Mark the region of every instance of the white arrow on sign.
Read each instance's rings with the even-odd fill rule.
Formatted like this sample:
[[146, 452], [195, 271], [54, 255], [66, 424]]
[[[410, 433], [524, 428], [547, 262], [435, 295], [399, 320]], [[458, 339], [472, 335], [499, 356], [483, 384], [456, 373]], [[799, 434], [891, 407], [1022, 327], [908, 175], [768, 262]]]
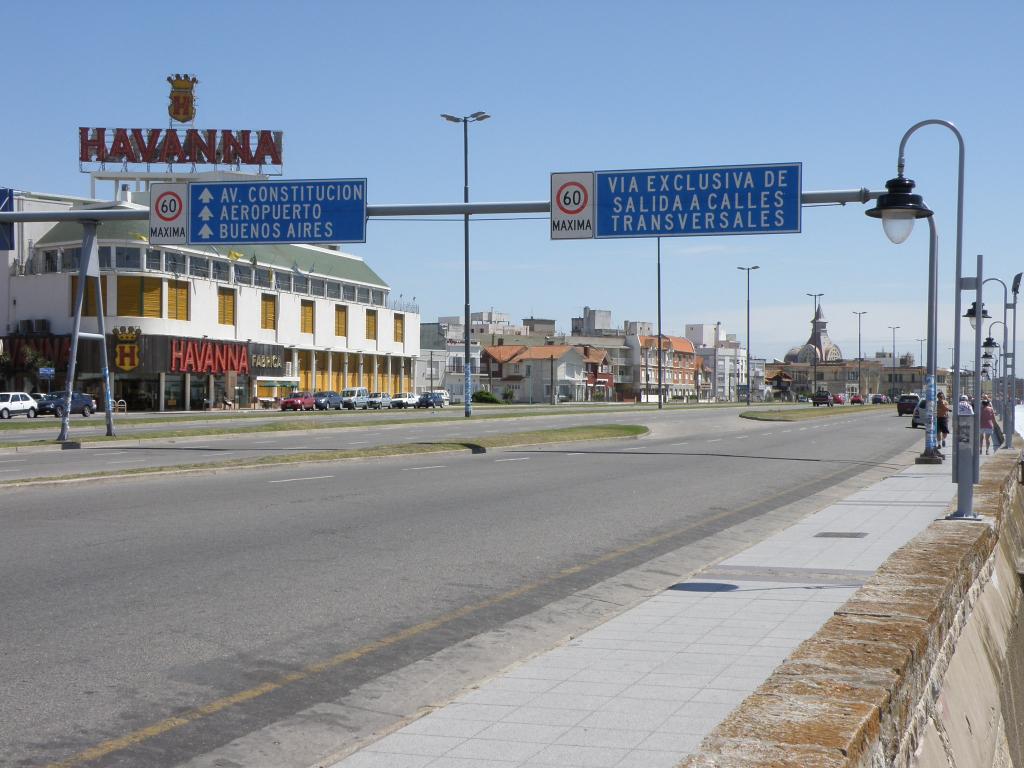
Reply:
[[204, 188], [199, 196], [199, 200], [204, 203], [209, 203], [213, 198], [212, 194], [208, 188]]
[[202, 228], [198, 231], [201, 238], [207, 239], [212, 236], [213, 232], [207, 224], [204, 224]]
[[213, 218], [213, 214], [208, 207], [204, 206], [199, 215], [199, 217], [202, 221], [206, 222]]

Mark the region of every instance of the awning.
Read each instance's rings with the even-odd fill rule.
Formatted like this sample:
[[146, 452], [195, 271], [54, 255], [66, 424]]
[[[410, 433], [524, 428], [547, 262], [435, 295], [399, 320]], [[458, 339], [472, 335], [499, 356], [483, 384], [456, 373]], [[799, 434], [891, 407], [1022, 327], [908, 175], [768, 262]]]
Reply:
[[257, 385], [268, 386], [293, 387], [299, 387], [299, 377], [265, 377], [257, 376], [256, 379]]

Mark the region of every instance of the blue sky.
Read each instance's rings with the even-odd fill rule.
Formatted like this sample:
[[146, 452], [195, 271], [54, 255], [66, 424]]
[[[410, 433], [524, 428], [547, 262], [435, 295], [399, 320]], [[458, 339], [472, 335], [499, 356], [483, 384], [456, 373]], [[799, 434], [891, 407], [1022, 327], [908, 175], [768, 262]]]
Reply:
[[[76, 154], [77, 126], [165, 127], [168, 73], [187, 72], [199, 76], [197, 127], [284, 129], [285, 178], [367, 177], [370, 204], [456, 202], [462, 197], [462, 130], [438, 116], [485, 110], [494, 118], [470, 129], [470, 187], [474, 201], [545, 200], [552, 171], [802, 162], [805, 190], [879, 188], [894, 175], [900, 137], [916, 121], [936, 117], [956, 122], [967, 142], [964, 256], [970, 274], [976, 253], [985, 254], [985, 273], [1008, 281], [1024, 264], [1014, 225], [1020, 210], [1022, 112], [1020, 32], [1024, 6], [1018, 2], [650, 2], [181, 2], [106, 9], [62, 0], [45, 4], [9, 1], [0, 6], [0, 28], [5, 29], [5, 119], [0, 122], [0, 185], [45, 192], [89, 194], [88, 176], [79, 172]], [[681, 334], [685, 323], [722, 321], [730, 332], [745, 334], [745, 281], [735, 266], [759, 264], [752, 281], [752, 352], [759, 356], [779, 356], [808, 336], [813, 293], [820, 293], [832, 337], [850, 358], [857, 354], [856, 310], [863, 310], [864, 355], [892, 347], [890, 325], [897, 325], [897, 352], [917, 352], [925, 331], [927, 226], [919, 226], [907, 243], [894, 247], [860, 205], [804, 208], [802, 234], [662, 239], [664, 331]], [[472, 306], [522, 316], [554, 317], [565, 330], [584, 305], [612, 310], [614, 321], [655, 319], [655, 241], [646, 239], [551, 242], [545, 217], [472, 224]], [[462, 224], [458, 221], [369, 221], [367, 243], [344, 248], [365, 258], [404, 298], [417, 297], [425, 321], [463, 311]], [[915, 134], [907, 148], [907, 172], [936, 213], [940, 236], [940, 364], [947, 364], [953, 331], [956, 141], [947, 130], [931, 126]]]

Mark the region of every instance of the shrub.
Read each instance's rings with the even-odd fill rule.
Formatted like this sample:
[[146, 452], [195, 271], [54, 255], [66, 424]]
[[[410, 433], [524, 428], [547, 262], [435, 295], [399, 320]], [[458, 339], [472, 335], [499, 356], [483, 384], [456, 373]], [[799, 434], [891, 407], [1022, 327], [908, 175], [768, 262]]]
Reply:
[[479, 403], [499, 404], [502, 402], [492, 393], [485, 390], [480, 390], [472, 394], [472, 402]]

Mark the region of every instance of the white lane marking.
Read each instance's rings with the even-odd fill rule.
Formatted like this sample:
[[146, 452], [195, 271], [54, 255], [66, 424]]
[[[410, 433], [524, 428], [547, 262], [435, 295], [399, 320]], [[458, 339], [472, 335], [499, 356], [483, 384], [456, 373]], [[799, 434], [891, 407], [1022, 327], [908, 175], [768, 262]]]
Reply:
[[768, 432], [766, 433], [762, 433], [763, 436], [770, 436], [774, 433]]
[[145, 459], [138, 458], [140, 459], [134, 459], [120, 460], [108, 462], [110, 464], [136, 463], [145, 461]]
[[330, 475], [326, 475], [324, 476], [316, 476], [296, 478], [285, 479], [268, 481], [268, 483], [283, 483], [301, 481], [305, 480], [328, 479], [334, 477]]
[[688, 445], [688, 442], [678, 442], [680, 443], [675, 443], [669, 445], [671, 446], [683, 446]]
[[529, 460], [529, 457], [519, 457], [517, 458], [510, 458], [496, 459], [495, 462], [523, 461]]
[[209, 446], [207, 445], [187, 445], [189, 446], [185, 446], [189, 449], [202, 449], [209, 448]]
[[364, 444], [370, 441], [354, 441], [349, 444], [353, 445]]
[[750, 436], [743, 435], [745, 436], [736, 436], [736, 439], [746, 439]]
[[574, 456], [585, 455], [585, 453], [581, 452], [573, 452], [565, 454], [567, 456]]
[[628, 451], [632, 451], [641, 450], [641, 447], [629, 447], [631, 448], [626, 448], [623, 450]]
[[266, 444], [276, 442], [276, 440], [264, 440], [260, 441], [253, 441], [253, 445]]
[[13, 459], [11, 460], [0, 460], [0, 463], [15, 463], [24, 462], [28, 460], [26, 459]]
[[14, 468], [10, 469], [0, 469], [0, 473], [16, 472], [21, 470], [17, 468]]
[[122, 454], [127, 453], [127, 451], [104, 451], [102, 452], [97, 452], [95, 457], [104, 457]]
[[786, 430], [782, 430], [782, 433], [788, 433], [792, 432], [791, 428]]
[[709, 442], [718, 442], [722, 440], [721, 438], [715, 438], [717, 439], [711, 439], [707, 441]]
[[447, 465], [431, 465], [429, 466], [411, 467], [407, 468], [403, 468], [402, 471], [410, 471], [430, 469], [444, 468]]

